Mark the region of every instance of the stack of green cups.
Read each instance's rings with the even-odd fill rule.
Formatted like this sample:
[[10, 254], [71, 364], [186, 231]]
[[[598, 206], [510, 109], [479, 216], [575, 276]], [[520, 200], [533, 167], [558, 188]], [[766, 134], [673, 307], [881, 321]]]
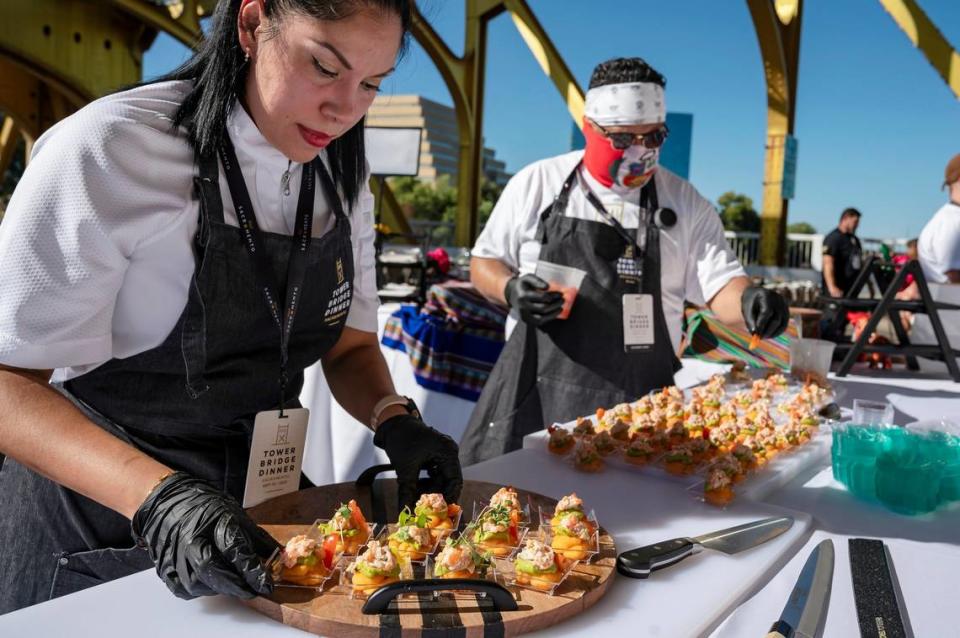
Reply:
[[949, 502], [960, 500], [960, 437], [947, 431], [929, 430], [914, 430], [887, 424], [871, 424], [867, 425], [847, 423], [835, 426], [833, 430], [832, 461], [834, 476], [859, 497], [880, 503], [894, 511], [905, 514], [920, 514], [932, 511]]

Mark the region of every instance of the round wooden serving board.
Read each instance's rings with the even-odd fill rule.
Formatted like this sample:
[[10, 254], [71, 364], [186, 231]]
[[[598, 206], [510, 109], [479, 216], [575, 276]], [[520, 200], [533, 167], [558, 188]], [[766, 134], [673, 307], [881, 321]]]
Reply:
[[[600, 554], [589, 564], [579, 563], [553, 596], [523, 588], [512, 589], [519, 606], [519, 611], [497, 612], [489, 599], [463, 594], [441, 594], [438, 600], [425, 593], [418, 598], [398, 598], [389, 611], [378, 616], [361, 614], [363, 601], [353, 599], [338, 584], [338, 573], [326, 584], [322, 593], [306, 589], [277, 588], [271, 598], [259, 597], [244, 603], [279, 622], [319, 635], [341, 638], [436, 636], [474, 638], [518, 635], [548, 627], [574, 615], [596, 603], [608, 588], [615, 574], [616, 551], [612, 537], [601, 527]], [[252, 518], [281, 542], [306, 531], [317, 518], [329, 518], [340, 504], [354, 497], [369, 520], [373, 520], [370, 488], [359, 488], [352, 482], [308, 489], [268, 501], [248, 510]], [[486, 500], [502, 486], [478, 481], [466, 481], [460, 500], [464, 510], [461, 528], [470, 520], [473, 501]], [[517, 489], [521, 502], [530, 503], [534, 526], [538, 521], [538, 505], [552, 512], [556, 504], [555, 499]], [[379, 480], [390, 521], [396, 521], [396, 480]]]

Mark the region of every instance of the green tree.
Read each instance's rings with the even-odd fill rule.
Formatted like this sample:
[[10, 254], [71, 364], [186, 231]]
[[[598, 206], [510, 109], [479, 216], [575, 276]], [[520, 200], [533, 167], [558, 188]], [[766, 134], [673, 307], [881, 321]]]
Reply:
[[758, 213], [753, 207], [752, 199], [743, 194], [728, 191], [722, 194], [718, 200], [719, 211], [725, 230], [759, 232], [760, 228], [760, 219]]
[[432, 221], [442, 221], [449, 208], [455, 209], [457, 198], [457, 189], [450, 185], [449, 176], [443, 175], [433, 182], [422, 181], [413, 177], [401, 177], [390, 180], [390, 186], [407, 216], [411, 218]]
[[805, 222], [797, 222], [788, 225], [787, 230], [788, 233], [808, 234], [816, 234], [817, 232], [815, 227], [809, 223]]
[[[483, 177], [481, 183], [480, 202], [478, 208], [478, 221], [477, 226], [478, 232], [484, 227], [495, 205], [502, 193], [503, 187], [492, 181]], [[451, 218], [452, 221], [456, 218]]]

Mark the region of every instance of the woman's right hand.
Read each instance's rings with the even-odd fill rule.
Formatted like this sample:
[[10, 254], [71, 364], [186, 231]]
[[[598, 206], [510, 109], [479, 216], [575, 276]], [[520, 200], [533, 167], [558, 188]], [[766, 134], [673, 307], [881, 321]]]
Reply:
[[146, 547], [160, 577], [177, 597], [187, 599], [205, 595], [225, 594], [247, 599], [272, 593], [274, 581], [263, 563], [279, 545], [269, 534], [254, 523], [234, 498], [217, 490], [213, 485], [182, 472], [176, 472], [163, 480], [150, 494], [131, 519], [133, 535], [139, 545]]

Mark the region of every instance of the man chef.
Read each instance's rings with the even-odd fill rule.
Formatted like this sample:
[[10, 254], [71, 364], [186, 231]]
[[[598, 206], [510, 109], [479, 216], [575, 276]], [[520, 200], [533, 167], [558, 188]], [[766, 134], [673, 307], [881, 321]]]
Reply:
[[606, 406], [632, 401], [654, 389], [671, 384], [680, 365], [677, 356], [684, 300], [706, 305], [724, 324], [745, 325], [751, 332], [767, 339], [781, 334], [789, 322], [786, 300], [771, 291], [753, 286], [727, 244], [718, 212], [690, 183], [657, 164], [667, 134], [664, 77], [640, 58], [619, 58], [603, 62], [594, 69], [587, 92], [583, 127], [586, 149], [535, 162], [510, 180], [474, 247], [471, 262], [471, 280], [486, 297], [509, 306], [508, 341], [484, 389], [460, 445], [461, 462], [474, 463], [520, 447], [523, 436], [553, 422], [564, 422]]

